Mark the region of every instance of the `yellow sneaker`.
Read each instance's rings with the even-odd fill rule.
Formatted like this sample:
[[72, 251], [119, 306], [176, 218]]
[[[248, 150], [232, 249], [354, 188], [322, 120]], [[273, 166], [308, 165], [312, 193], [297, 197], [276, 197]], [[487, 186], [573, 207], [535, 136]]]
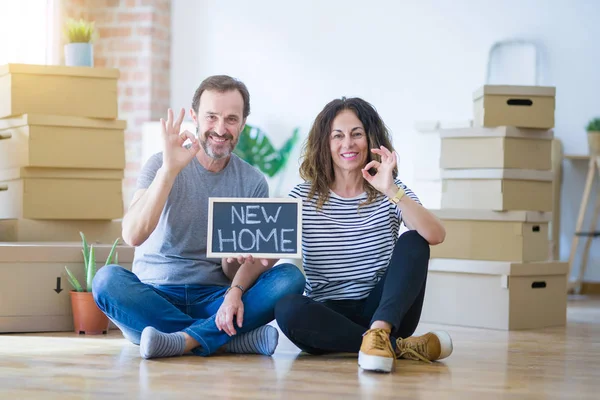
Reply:
[[421, 336], [411, 337], [404, 339], [400, 338], [396, 340], [396, 357], [414, 360], [418, 360], [430, 363], [434, 361], [443, 359], [449, 356], [453, 350], [453, 345], [450, 335], [444, 331], [434, 331]]
[[359, 352], [358, 363], [361, 368], [365, 370], [383, 372], [390, 372], [393, 368], [396, 357], [389, 338], [390, 331], [382, 328], [375, 328], [369, 330], [363, 334], [363, 341]]

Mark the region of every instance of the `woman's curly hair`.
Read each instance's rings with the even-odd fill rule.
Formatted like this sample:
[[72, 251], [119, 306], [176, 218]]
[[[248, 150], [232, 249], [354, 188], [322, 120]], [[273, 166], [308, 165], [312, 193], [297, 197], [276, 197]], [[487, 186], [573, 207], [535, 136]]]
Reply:
[[[317, 116], [312, 126], [307, 139], [304, 144], [301, 158], [300, 177], [312, 185], [307, 198], [312, 199], [317, 196], [317, 209], [321, 209], [329, 199], [329, 193], [335, 178], [331, 154], [330, 139], [332, 122], [341, 111], [348, 110], [352, 111], [362, 123], [367, 136], [368, 146], [367, 163], [373, 160], [381, 161], [379, 156], [371, 152], [372, 148], [386, 147], [389, 151], [394, 152], [391, 137], [383, 121], [373, 106], [361, 98], [349, 98], [344, 97], [329, 102]], [[364, 180], [364, 187], [368, 197], [365, 204], [372, 202], [380, 192]], [[397, 177], [398, 171], [397, 165], [393, 172], [393, 176]]]

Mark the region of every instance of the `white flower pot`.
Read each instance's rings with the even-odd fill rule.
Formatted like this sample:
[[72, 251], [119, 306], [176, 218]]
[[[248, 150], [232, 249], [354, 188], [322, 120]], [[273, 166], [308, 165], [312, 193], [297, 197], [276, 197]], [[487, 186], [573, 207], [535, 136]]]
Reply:
[[78, 66], [93, 67], [94, 63], [93, 54], [93, 45], [90, 43], [70, 43], [65, 45], [65, 66]]

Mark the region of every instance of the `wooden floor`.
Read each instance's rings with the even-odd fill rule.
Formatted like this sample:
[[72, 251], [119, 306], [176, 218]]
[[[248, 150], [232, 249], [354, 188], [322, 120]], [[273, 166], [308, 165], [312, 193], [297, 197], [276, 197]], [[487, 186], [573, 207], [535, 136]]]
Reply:
[[600, 399], [600, 297], [579, 297], [570, 297], [567, 327], [532, 331], [510, 332], [427, 325], [420, 325], [417, 334], [440, 328], [447, 330], [454, 339], [454, 352], [446, 361], [430, 365], [416, 361], [398, 360], [396, 372], [389, 374], [364, 373], [358, 369], [356, 355], [317, 357], [303, 354], [282, 335], [278, 349], [273, 357], [232, 355], [222, 355], [206, 358], [193, 356], [156, 360], [141, 360], [137, 346], [129, 344], [116, 330], [102, 337], [85, 337], [69, 333], [49, 334], [0, 335], [0, 398], [23, 399], [90, 399], [101, 398], [146, 399], [220, 398], [227, 399], [405, 399], [489, 398], [566, 399]]

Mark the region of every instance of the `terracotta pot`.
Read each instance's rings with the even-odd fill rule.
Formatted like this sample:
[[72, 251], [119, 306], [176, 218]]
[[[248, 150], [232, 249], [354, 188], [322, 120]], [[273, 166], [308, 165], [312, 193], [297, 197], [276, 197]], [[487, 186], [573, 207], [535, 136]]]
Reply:
[[92, 292], [82, 292], [70, 291], [75, 333], [93, 335], [106, 334], [108, 331], [110, 322], [107, 316], [99, 309], [94, 300]]
[[595, 156], [600, 155], [600, 131], [588, 131], [587, 135], [588, 139], [588, 146], [590, 154], [590, 155]]

